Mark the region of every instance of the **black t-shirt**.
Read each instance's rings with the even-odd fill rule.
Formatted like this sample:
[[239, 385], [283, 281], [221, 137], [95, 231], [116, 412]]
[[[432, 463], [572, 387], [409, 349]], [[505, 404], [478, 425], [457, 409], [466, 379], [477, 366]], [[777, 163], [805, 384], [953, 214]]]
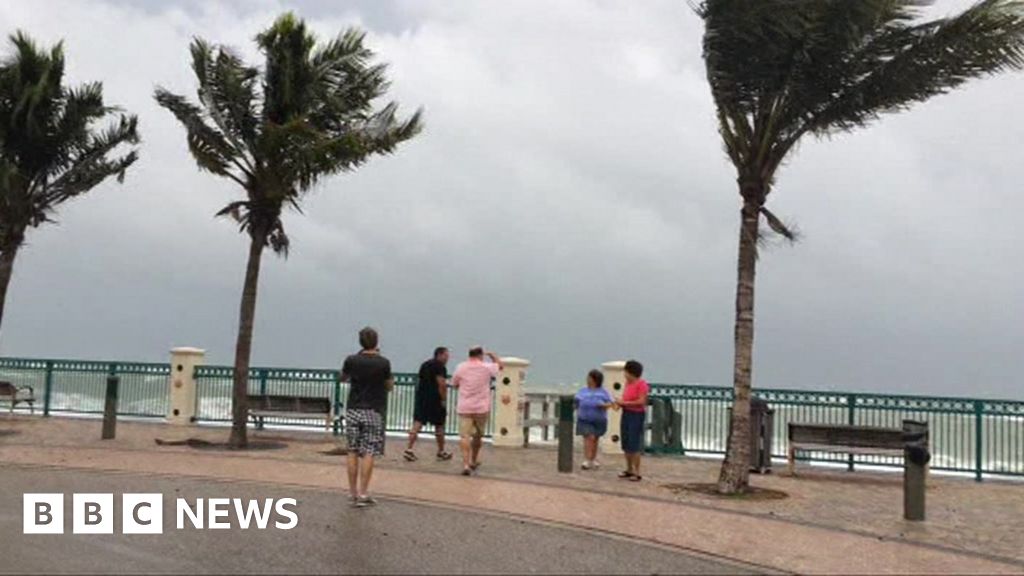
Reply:
[[355, 409], [374, 409], [382, 414], [386, 411], [387, 399], [386, 383], [392, 376], [390, 361], [378, 354], [367, 354], [362, 352], [345, 358], [342, 369], [342, 375], [350, 384], [346, 408]]
[[424, 399], [440, 401], [440, 393], [437, 382], [437, 378], [440, 377], [447, 379], [448, 375], [446, 365], [438, 360], [431, 359], [424, 362], [421, 366], [419, 372], [418, 395]]

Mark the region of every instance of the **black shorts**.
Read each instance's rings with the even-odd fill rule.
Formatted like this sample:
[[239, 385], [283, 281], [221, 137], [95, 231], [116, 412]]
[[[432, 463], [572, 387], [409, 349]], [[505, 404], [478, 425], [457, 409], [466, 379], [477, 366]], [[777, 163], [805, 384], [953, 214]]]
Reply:
[[437, 398], [428, 398], [417, 394], [415, 401], [413, 420], [425, 424], [430, 424], [439, 428], [445, 425], [447, 413], [446, 407]]

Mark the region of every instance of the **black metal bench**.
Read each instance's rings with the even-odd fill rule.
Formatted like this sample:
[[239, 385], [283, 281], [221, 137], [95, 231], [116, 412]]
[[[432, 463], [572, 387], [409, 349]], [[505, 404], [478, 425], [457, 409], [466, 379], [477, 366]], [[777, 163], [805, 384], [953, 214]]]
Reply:
[[[320, 397], [311, 397], [284, 395], [248, 395], [248, 415], [261, 428], [264, 418], [301, 419], [320, 419], [324, 421], [326, 428], [330, 430], [335, 420], [331, 399]], [[342, 416], [338, 416], [339, 421]]]
[[25, 403], [29, 405], [31, 413], [34, 413], [34, 390], [32, 386], [25, 385], [23, 386], [16, 386], [7, 381], [0, 381], [0, 399], [6, 399], [9, 404], [9, 411], [13, 413], [15, 406], [20, 403]]
[[903, 429], [865, 426], [809, 424], [790, 423], [788, 430], [789, 447], [788, 452], [788, 462], [790, 475], [795, 473], [795, 461], [797, 452], [822, 452], [903, 457], [906, 444]]

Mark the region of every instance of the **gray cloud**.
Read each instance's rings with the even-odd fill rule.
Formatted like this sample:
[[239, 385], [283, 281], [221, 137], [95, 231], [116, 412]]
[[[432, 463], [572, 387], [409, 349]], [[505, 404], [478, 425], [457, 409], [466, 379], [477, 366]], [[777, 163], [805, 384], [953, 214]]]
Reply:
[[[354, 332], [363, 324], [376, 324], [397, 367], [410, 371], [439, 342], [461, 349], [476, 341], [533, 360], [533, 382], [578, 381], [589, 367], [633, 355], [645, 361], [655, 381], [730, 383], [737, 202], [733, 173], [721, 150], [700, 57], [700, 23], [682, 1], [451, 2], [106, 2], [8, 1], [0, 7], [0, 29], [25, 28], [47, 43], [65, 37], [72, 79], [104, 79], [108, 99], [140, 114], [145, 141], [142, 159], [123, 186], [106, 184], [60, 213], [61, 225], [36, 231], [15, 272], [3, 334], [2, 353], [12, 355], [162, 360], [171, 344], [205, 346], [214, 362], [231, 361], [245, 246], [233, 227], [211, 215], [238, 192], [231, 184], [195, 171], [179, 126], [150, 100], [154, 84], [192, 92], [186, 45], [193, 34], [231, 45], [256, 58], [250, 38], [279, 12], [293, 6], [325, 37], [353, 23], [368, 27], [373, 47], [392, 65], [393, 95], [407, 111], [424, 105], [428, 129], [393, 157], [376, 159], [358, 173], [331, 179], [307, 200], [306, 215], [287, 218], [294, 249], [289, 260], [267, 259], [260, 292], [254, 362], [266, 365], [331, 366], [355, 344]], [[759, 265], [755, 385], [1019, 397], [1016, 364], [1024, 344], [1020, 257], [1019, 144], [1024, 138], [1019, 102], [1024, 76], [1014, 75], [980, 82], [862, 132], [805, 144], [783, 172], [771, 202], [777, 212], [798, 222], [805, 240], [764, 252]], [[939, 3], [939, 11], [965, 5], [965, 1]]]

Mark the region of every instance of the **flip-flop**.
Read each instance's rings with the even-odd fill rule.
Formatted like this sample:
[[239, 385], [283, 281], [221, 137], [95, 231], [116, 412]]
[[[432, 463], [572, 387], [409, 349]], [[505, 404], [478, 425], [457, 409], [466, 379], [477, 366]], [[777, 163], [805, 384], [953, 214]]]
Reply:
[[624, 479], [628, 479], [634, 477], [635, 475], [631, 472], [627, 471], [623, 471], [618, 474], [618, 478]]
[[475, 472], [480, 466], [481, 464], [480, 462], [476, 462], [476, 463], [470, 465], [470, 469]]
[[438, 461], [447, 461], [452, 459], [453, 457], [452, 453], [448, 452], [439, 452], [436, 456]]
[[642, 480], [642, 476], [633, 474], [630, 478], [629, 476], [629, 481], [634, 482], [638, 482]]
[[416, 454], [411, 450], [408, 449], [404, 451], [403, 456], [406, 461], [411, 462], [418, 460]]

